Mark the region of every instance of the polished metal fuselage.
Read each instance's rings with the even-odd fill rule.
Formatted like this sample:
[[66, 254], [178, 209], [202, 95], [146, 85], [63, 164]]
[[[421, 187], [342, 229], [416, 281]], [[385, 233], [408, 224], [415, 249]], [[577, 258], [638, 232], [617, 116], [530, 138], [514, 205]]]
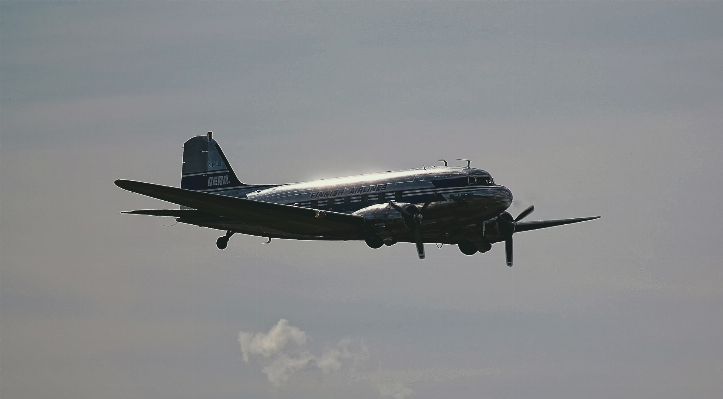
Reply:
[[[480, 226], [486, 221], [494, 218], [506, 210], [512, 202], [512, 193], [506, 187], [494, 184], [488, 172], [475, 168], [447, 167], [431, 167], [431, 168], [361, 175], [274, 186], [228, 190], [207, 190], [216, 194], [240, 197], [252, 200], [360, 215], [366, 219], [365, 227], [359, 231], [321, 236], [292, 235], [257, 228], [242, 223], [221, 218], [202, 221], [190, 221], [179, 219], [179, 221], [212, 228], [231, 230], [246, 234], [281, 238], [323, 240], [337, 240], [364, 239], [365, 235], [373, 234], [396, 241], [412, 241], [411, 232], [405, 225], [402, 214], [389, 205], [390, 200], [402, 206], [414, 205], [419, 209], [426, 203], [421, 228], [425, 242], [455, 243], [461, 240], [474, 241], [486, 240], [480, 231]], [[487, 241], [496, 241], [494, 232], [490, 230]]]

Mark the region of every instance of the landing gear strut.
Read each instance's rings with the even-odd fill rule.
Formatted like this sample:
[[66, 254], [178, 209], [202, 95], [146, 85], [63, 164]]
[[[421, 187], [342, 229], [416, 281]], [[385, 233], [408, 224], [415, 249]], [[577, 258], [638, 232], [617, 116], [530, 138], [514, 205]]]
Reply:
[[218, 249], [224, 249], [227, 247], [229, 239], [235, 232], [231, 230], [228, 230], [225, 235], [218, 238], [216, 242]]

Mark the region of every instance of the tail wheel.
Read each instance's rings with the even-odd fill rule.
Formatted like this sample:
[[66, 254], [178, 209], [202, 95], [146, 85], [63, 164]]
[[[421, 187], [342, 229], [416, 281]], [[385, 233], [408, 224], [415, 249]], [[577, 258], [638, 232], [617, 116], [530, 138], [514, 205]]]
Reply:
[[218, 238], [216, 242], [218, 249], [224, 249], [227, 247], [228, 243], [230, 237], [236, 233], [232, 230], [227, 230], [226, 234], [225, 235]]

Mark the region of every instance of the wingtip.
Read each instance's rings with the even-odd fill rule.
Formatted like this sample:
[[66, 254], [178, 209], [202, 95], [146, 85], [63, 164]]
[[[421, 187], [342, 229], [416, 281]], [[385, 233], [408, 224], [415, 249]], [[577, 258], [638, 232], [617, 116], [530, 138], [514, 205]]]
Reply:
[[117, 186], [123, 189], [134, 192], [133, 188], [138, 187], [139, 183], [143, 184], [141, 183], [143, 182], [139, 182], [131, 180], [122, 179], [118, 179], [113, 183]]

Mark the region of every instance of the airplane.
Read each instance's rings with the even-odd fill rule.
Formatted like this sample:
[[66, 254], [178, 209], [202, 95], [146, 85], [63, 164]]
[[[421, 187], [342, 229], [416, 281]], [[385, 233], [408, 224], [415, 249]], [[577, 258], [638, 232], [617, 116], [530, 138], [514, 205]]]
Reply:
[[424, 243], [455, 244], [464, 255], [488, 252], [494, 243], [505, 242], [506, 265], [513, 265], [513, 237], [516, 233], [593, 220], [600, 216], [555, 220], [521, 221], [535, 210], [531, 205], [515, 218], [507, 211], [514, 198], [507, 187], [497, 184], [486, 170], [470, 167], [470, 160], [464, 167], [452, 167], [443, 159], [444, 166], [360, 175], [286, 184], [248, 184], [240, 182], [219, 145], [209, 133], [188, 139], [184, 144], [182, 174], [180, 188], [128, 180], [116, 180], [115, 184], [122, 189], [179, 205], [181, 209], [147, 209], [122, 212], [128, 214], [175, 217], [178, 222], [227, 232], [216, 241], [218, 249], [225, 249], [231, 236], [237, 233], [271, 238], [305, 240], [362, 240], [373, 249], [402, 242], [415, 243], [419, 259], [425, 259]]

